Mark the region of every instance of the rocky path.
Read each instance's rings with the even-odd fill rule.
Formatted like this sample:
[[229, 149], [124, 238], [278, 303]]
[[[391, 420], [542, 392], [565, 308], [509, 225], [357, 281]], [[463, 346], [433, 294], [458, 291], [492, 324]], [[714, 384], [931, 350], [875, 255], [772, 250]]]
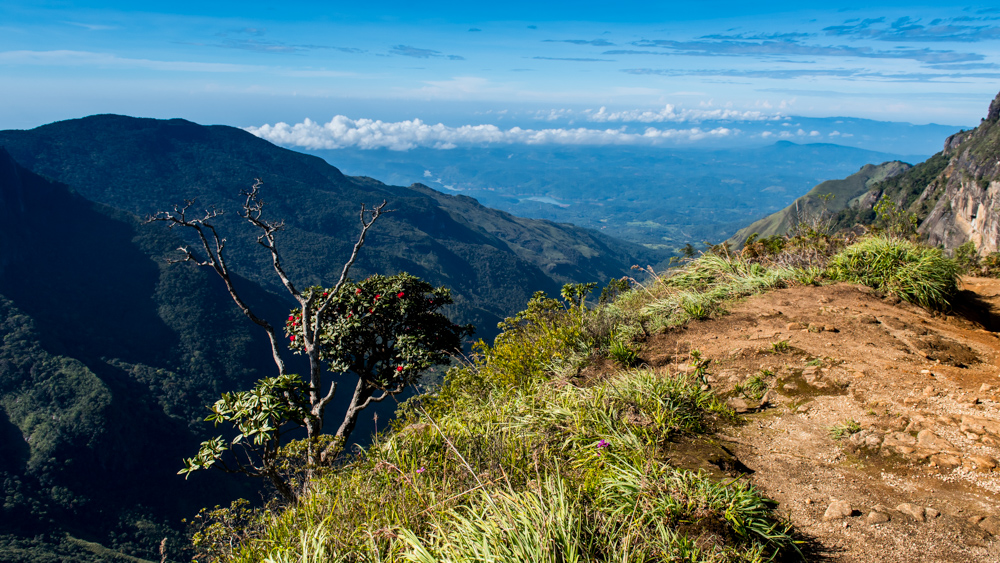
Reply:
[[808, 541], [809, 560], [860, 561], [1000, 561], [1000, 335], [988, 329], [1000, 329], [1000, 280], [968, 279], [958, 309], [963, 315], [937, 315], [859, 287], [845, 284], [788, 288], [748, 299], [723, 318], [695, 323], [649, 339], [643, 356], [649, 364], [683, 371], [694, 348], [712, 361], [710, 384], [744, 414], [745, 424], [721, 431], [717, 443], [737, 457], [752, 481], [776, 501]]

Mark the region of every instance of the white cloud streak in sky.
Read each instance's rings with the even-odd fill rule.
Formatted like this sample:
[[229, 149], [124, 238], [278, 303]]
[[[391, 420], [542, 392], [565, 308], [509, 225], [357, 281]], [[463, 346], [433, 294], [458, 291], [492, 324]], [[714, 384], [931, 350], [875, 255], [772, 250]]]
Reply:
[[283, 123], [246, 128], [250, 133], [279, 145], [300, 147], [310, 149], [335, 149], [351, 147], [365, 149], [386, 148], [392, 150], [404, 151], [419, 147], [442, 149], [451, 149], [463, 145], [509, 144], [542, 145], [548, 144], [565, 145], [651, 145], [697, 141], [702, 139], [731, 137], [740, 134], [740, 130], [720, 127], [705, 131], [701, 128], [679, 129], [658, 129], [651, 127], [640, 133], [627, 132], [625, 128], [605, 130], [582, 128], [523, 129], [518, 127], [504, 130], [492, 124], [470, 125], [452, 127], [441, 124], [428, 124], [418, 119], [396, 122], [366, 119], [351, 119], [339, 114], [326, 124], [317, 123], [309, 119], [294, 125]]
[[781, 114], [769, 114], [757, 111], [741, 111], [729, 109], [702, 110], [696, 109], [685, 109], [677, 110], [673, 104], [668, 104], [660, 111], [640, 110], [631, 110], [615, 112], [608, 112], [604, 106], [597, 110], [585, 110], [586, 120], [594, 122], [635, 122], [650, 123], [673, 122], [697, 122], [711, 120], [740, 121], [775, 121], [785, 119]]
[[259, 72], [268, 68], [263, 66], [225, 63], [182, 61], [163, 61], [123, 57], [112, 54], [95, 52], [67, 50], [37, 51], [20, 50], [0, 52], [0, 64], [60, 66], [95, 66], [109, 68], [141, 68], [158, 71], [225, 73], [236, 72]]

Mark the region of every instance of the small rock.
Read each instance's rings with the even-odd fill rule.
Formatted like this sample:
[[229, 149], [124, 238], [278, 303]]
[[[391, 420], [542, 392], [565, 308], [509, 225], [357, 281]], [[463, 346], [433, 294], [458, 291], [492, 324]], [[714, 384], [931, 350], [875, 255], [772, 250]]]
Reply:
[[973, 469], [983, 472], [988, 472], [997, 467], [998, 464], [996, 460], [988, 456], [982, 455], [969, 455], [967, 461], [970, 462], [974, 465]]
[[917, 440], [910, 435], [904, 432], [894, 432], [885, 436], [884, 445], [886, 447], [891, 447], [896, 448], [903, 446], [915, 448]]
[[736, 413], [747, 413], [751, 408], [747, 402], [747, 401], [741, 398], [733, 398], [728, 401], [728, 405], [735, 410]]
[[923, 393], [924, 397], [929, 397], [935, 393], [935, 388], [932, 386], [928, 386], [924, 388]]
[[813, 504], [814, 501], [812, 499], [808, 498], [806, 498], [804, 502], [805, 504], [809, 505]]
[[911, 503], [902, 503], [895, 508], [895, 510], [911, 517], [920, 522], [926, 521], [924, 508]]
[[762, 397], [760, 402], [760, 406], [762, 407], [775, 404], [774, 397], [774, 393], [769, 389]]
[[946, 440], [940, 437], [930, 430], [926, 429], [920, 431], [917, 436], [917, 442], [920, 447], [941, 452], [957, 453], [956, 447]]
[[925, 510], [925, 516], [927, 519], [931, 519], [939, 517], [941, 513], [938, 510], [928, 507]]
[[961, 417], [955, 415], [947, 414], [943, 414], [938, 417], [938, 421], [943, 424], [952, 425], [957, 425], [961, 423]]
[[865, 438], [864, 446], [870, 449], [877, 449], [881, 444], [883, 440], [881, 435], [874, 433]]
[[[905, 429], [908, 425], [910, 421], [906, 416], [900, 416], [889, 422], [889, 428], [895, 431], [901, 431]], [[916, 439], [913, 439], [914, 444]]]
[[946, 469], [953, 469], [962, 465], [962, 460], [958, 457], [954, 455], [941, 453], [943, 454], [930, 455], [930, 461], [932, 465]]
[[960, 431], [966, 433], [970, 433], [980, 435], [987, 433], [983, 425], [973, 423], [971, 424], [966, 423], [962, 423], [959, 427]]
[[972, 524], [976, 525], [980, 522], [985, 519], [985, 517], [980, 515], [976, 515], [969, 518], [968, 517], [968, 522]]
[[835, 333], [839, 332], [839, 329], [832, 325], [825, 325], [822, 327], [824, 332], [828, 332]]
[[878, 524], [888, 522], [891, 520], [891, 516], [886, 512], [877, 511], [873, 509], [866, 517], [866, 522], [869, 524]]
[[833, 500], [825, 512], [823, 518], [824, 521], [847, 518], [853, 513], [853, 508], [849, 502], [841, 500]]
[[801, 413], [805, 413], [809, 411], [809, 406], [807, 405], [800, 405], [796, 410], [796, 412]]
[[786, 325], [786, 330], [792, 331], [795, 330], [805, 330], [807, 327], [801, 323], [795, 322], [791, 322]]
[[980, 528], [988, 532], [993, 535], [1000, 535], [1000, 519], [992, 516], [988, 516], [979, 522], [978, 525]]
[[798, 385], [797, 385], [793, 383], [785, 383], [782, 388], [787, 391], [796, 391], [799, 389]]
[[1000, 442], [996, 439], [989, 436], [983, 436], [980, 440], [984, 445], [992, 447], [1000, 447]]
[[979, 392], [981, 393], [985, 393], [990, 391], [994, 388], [990, 385], [985, 383], [980, 387]]

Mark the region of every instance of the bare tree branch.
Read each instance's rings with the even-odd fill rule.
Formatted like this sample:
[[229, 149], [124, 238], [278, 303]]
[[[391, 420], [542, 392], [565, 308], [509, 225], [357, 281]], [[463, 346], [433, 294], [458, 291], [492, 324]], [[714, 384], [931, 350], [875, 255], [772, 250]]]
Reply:
[[282, 283], [293, 297], [303, 304], [302, 295], [295, 287], [281, 266], [281, 259], [275, 243], [275, 234], [284, 228], [284, 221], [277, 222], [262, 220], [263, 207], [267, 204], [259, 198], [259, 191], [263, 181], [257, 178], [249, 191], [240, 193], [246, 197], [242, 211], [238, 214], [263, 232], [259, 235], [256, 241], [270, 251], [272, 258], [272, 264]]
[[[228, 292], [241, 311], [253, 322], [264, 329], [269, 337], [273, 359], [281, 375], [285, 374], [285, 365], [281, 355], [275, 330], [266, 320], [256, 316], [239, 295], [234, 286], [224, 257], [225, 239], [219, 236], [214, 226], [208, 222], [223, 215], [222, 211], [210, 207], [201, 219], [187, 219], [187, 212], [196, 200], [186, 200], [183, 206], [174, 206], [173, 212], [163, 211], [147, 217], [145, 223], [166, 222], [169, 228], [179, 226], [191, 228], [196, 231], [208, 260], [197, 260], [192, 251], [184, 245], [178, 249], [186, 255], [183, 261], [191, 261], [199, 265], [211, 266], [225, 283]], [[211, 234], [212, 243], [206, 235], [206, 230]]]

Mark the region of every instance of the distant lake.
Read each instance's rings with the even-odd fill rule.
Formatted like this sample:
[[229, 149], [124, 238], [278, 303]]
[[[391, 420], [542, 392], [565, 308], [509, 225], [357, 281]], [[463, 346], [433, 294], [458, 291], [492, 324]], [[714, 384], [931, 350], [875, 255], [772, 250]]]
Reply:
[[519, 201], [532, 201], [550, 204], [565, 208], [570, 206], [570, 204], [558, 201], [550, 197], [544, 196], [535, 196], [526, 198]]

